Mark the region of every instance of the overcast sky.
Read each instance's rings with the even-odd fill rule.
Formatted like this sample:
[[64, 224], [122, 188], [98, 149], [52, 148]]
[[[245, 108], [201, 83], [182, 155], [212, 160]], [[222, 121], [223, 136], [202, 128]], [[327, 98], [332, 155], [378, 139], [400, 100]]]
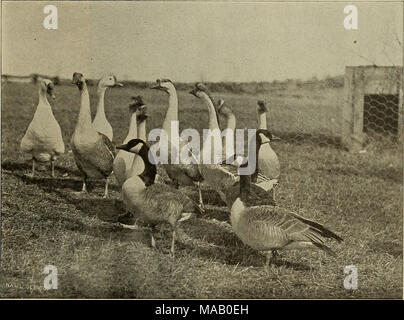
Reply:
[[[175, 81], [271, 81], [275, 79], [322, 77], [329, 75], [343, 74], [345, 65], [377, 64], [382, 65], [402, 65], [402, 51], [403, 13], [402, 3], [356, 3], [359, 13], [359, 30], [345, 30], [343, 24], [345, 3], [185, 3], [93, 2], [3, 2], [2, 38], [3, 42], [3, 74], [27, 75], [34, 72], [70, 78], [75, 71], [80, 71], [88, 78], [98, 78], [107, 73], [114, 73], [120, 80], [153, 80], [160, 77], [167, 77]], [[47, 3], [58, 7], [58, 30], [45, 30], [42, 24], [45, 15], [42, 10]]]

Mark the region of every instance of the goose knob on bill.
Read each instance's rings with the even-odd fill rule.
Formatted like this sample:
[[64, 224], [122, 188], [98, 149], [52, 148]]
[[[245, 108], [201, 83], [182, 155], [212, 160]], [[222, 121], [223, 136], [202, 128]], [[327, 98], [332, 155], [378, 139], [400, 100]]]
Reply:
[[83, 177], [83, 185], [81, 193], [87, 193], [87, 181], [90, 179], [98, 180], [102, 178], [105, 182], [104, 198], [108, 197], [108, 179], [113, 169], [113, 162], [115, 154], [114, 148], [110, 139], [103, 134], [95, 130], [91, 120], [90, 101], [87, 85], [83, 74], [75, 72], [73, 75], [72, 83], [78, 87], [80, 94], [80, 109], [77, 122], [71, 141], [72, 150], [76, 164]]
[[25, 134], [21, 141], [20, 148], [22, 152], [29, 153], [32, 157], [32, 178], [35, 174], [35, 162], [46, 162], [50, 161], [51, 165], [51, 174], [53, 178], [55, 176], [54, 167], [54, 163], [58, 155], [64, 153], [65, 149], [60, 126], [54, 116], [48, 99], [48, 95], [55, 99], [54, 90], [54, 85], [49, 79], [44, 79], [40, 81], [39, 90], [39, 100], [36, 111], [30, 124], [29, 125]]

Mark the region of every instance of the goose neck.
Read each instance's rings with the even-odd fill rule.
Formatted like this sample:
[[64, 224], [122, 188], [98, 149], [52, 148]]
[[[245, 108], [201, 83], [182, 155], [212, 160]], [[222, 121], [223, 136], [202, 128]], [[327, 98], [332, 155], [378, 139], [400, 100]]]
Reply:
[[42, 106], [50, 107], [49, 100], [48, 102], [47, 94], [46, 90], [41, 87], [39, 89], [39, 105]]
[[259, 114], [259, 129], [267, 129], [267, 123], [266, 112], [264, 112]]
[[234, 114], [233, 113], [227, 116], [227, 127], [228, 129], [232, 129], [234, 131], [236, 127], [236, 119]]
[[[157, 172], [156, 165], [150, 162], [149, 157], [149, 147], [145, 144], [143, 144], [142, 148], [139, 150], [138, 157], [136, 157], [133, 163], [132, 168], [132, 176], [134, 175], [138, 175], [144, 182], [146, 186], [148, 186], [154, 183], [155, 177]], [[140, 170], [139, 165], [139, 160], [142, 162], [143, 166], [143, 171], [139, 174]]]
[[106, 89], [106, 87], [98, 87], [97, 91], [98, 99], [97, 111], [97, 115], [100, 114], [105, 114], [104, 105], [104, 100]]
[[177, 121], [178, 119], [178, 99], [177, 94], [175, 90], [170, 90], [169, 93], [169, 106], [167, 110], [166, 116], [163, 124], [163, 128], [167, 133], [171, 132], [171, 121]]
[[202, 93], [202, 98], [206, 105], [208, 109], [209, 117], [209, 129], [219, 129], [218, 117], [211, 97], [205, 93]]
[[87, 125], [91, 124], [91, 120], [90, 99], [89, 94], [86, 83], [85, 85], [85, 82], [80, 90], [81, 104], [79, 114], [78, 122], [80, 126]]
[[138, 126], [138, 135], [139, 139], [143, 139], [141, 140], [146, 141], [146, 120], [144, 120], [140, 122]]
[[136, 112], [133, 112], [130, 119], [129, 128], [127, 136], [124, 141], [124, 144], [128, 143], [129, 141], [138, 137], [137, 134], [138, 129], [137, 122]]

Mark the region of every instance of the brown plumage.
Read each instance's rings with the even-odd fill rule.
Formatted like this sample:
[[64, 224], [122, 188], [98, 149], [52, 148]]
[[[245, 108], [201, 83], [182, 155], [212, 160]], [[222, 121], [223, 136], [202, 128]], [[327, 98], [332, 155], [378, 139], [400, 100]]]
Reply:
[[[138, 154], [134, 161], [133, 168], [143, 166], [143, 171], [141, 174], [132, 176], [126, 180], [122, 187], [122, 193], [123, 201], [129, 211], [135, 212], [138, 218], [151, 225], [153, 230], [155, 225], [162, 223], [167, 223], [172, 227], [173, 235], [171, 249], [172, 254], [174, 254], [174, 246], [178, 224], [182, 221], [189, 219], [196, 210], [197, 205], [189, 198], [177, 189], [167, 185], [155, 183], [156, 170], [156, 166], [149, 161], [149, 147], [142, 139], [134, 139], [123, 145], [116, 148]], [[156, 246], [152, 232], [152, 245]]]
[[240, 177], [240, 193], [234, 202], [231, 209], [231, 223], [234, 231], [239, 238], [247, 245], [257, 250], [267, 252], [266, 268], [268, 268], [271, 252], [274, 259], [278, 250], [305, 249], [320, 249], [330, 254], [334, 254], [330, 248], [325, 245], [324, 238], [334, 239], [341, 242], [343, 239], [319, 223], [312, 221], [284, 208], [266, 205], [249, 207], [246, 202], [251, 186], [251, 176], [244, 175]]

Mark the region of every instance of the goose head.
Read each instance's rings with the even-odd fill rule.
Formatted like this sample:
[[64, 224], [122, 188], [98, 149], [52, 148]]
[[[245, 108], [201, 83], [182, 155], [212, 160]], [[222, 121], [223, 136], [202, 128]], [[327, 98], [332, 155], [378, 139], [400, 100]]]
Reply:
[[117, 146], [116, 149], [118, 149], [126, 151], [132, 153], [139, 154], [141, 149], [145, 147], [148, 147], [146, 143], [146, 142], [141, 139], [136, 138], [131, 140], [127, 143], [120, 146]]
[[76, 85], [79, 89], [80, 90], [82, 90], [86, 82], [86, 81], [82, 73], [75, 72], [73, 75], [72, 82], [72, 84]]
[[280, 140], [280, 138], [273, 135], [271, 131], [266, 129], [259, 129], [256, 131], [257, 147], [258, 147], [263, 144], [270, 143], [270, 142]]
[[227, 117], [233, 114], [233, 112], [231, 108], [226, 105], [224, 100], [223, 99], [219, 99], [215, 105], [215, 107], [218, 113], [219, 114], [223, 116]]
[[149, 89], [153, 89], [160, 90], [169, 94], [175, 93], [176, 91], [175, 87], [172, 81], [168, 79], [157, 79], [156, 81], [156, 85], [153, 86]]
[[123, 87], [123, 84], [118, 82], [116, 76], [111, 74], [102, 78], [101, 79], [99, 82], [98, 87], [101, 88], [121, 87]]
[[257, 103], [257, 110], [258, 114], [262, 114], [266, 112], [268, 112], [268, 110], [264, 101], [263, 100], [259, 100]]
[[145, 105], [141, 96], [139, 95], [137, 96], [132, 96], [132, 101], [133, 101], [129, 106], [129, 111], [132, 113], [134, 113], [141, 109], [145, 108]]
[[204, 98], [210, 99], [213, 104], [214, 104], [214, 101], [209, 92], [208, 88], [202, 83], [196, 83], [195, 86], [189, 93], [194, 96], [201, 99]]
[[54, 99], [56, 98], [54, 94], [54, 85], [52, 81], [48, 79], [43, 79], [40, 84], [41, 88], [42, 91], [50, 96]]

